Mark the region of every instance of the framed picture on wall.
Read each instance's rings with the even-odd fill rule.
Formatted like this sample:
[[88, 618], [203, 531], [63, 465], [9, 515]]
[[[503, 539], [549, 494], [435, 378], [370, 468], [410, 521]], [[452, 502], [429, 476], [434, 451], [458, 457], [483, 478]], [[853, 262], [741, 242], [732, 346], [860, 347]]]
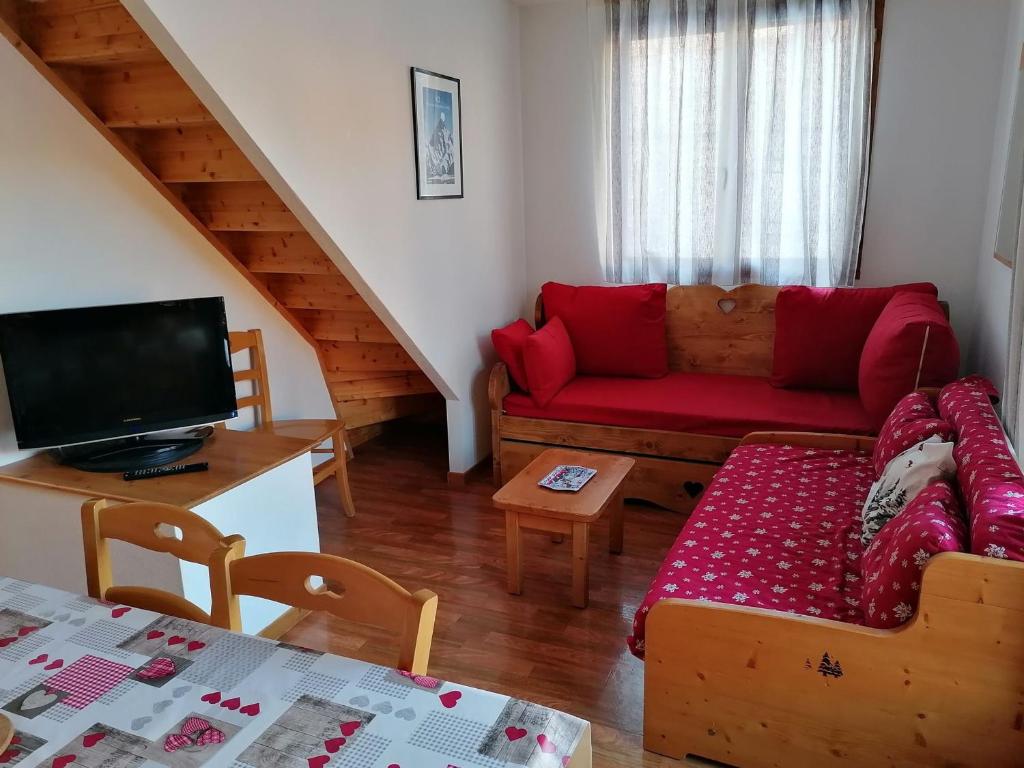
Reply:
[[462, 138], [460, 80], [417, 68], [411, 68], [416, 167], [417, 199], [446, 199], [463, 197]]

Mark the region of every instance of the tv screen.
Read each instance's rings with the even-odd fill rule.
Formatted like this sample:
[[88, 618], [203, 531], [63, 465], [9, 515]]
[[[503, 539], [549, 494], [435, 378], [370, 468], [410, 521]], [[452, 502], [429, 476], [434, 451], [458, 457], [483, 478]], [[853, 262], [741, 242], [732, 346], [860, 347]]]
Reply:
[[209, 423], [234, 417], [237, 409], [223, 298], [201, 298], [136, 304], [19, 313], [0, 316], [0, 351], [19, 448], [53, 447]]

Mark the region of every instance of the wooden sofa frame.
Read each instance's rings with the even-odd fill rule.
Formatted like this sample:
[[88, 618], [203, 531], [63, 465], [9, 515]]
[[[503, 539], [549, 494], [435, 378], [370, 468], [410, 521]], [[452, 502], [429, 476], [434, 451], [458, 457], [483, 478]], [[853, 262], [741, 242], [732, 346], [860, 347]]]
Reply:
[[[625, 497], [645, 500], [678, 512], [690, 513], [718, 468], [742, 438], [509, 416], [503, 412], [503, 399], [512, 390], [506, 366], [498, 362], [491, 371], [488, 392], [491, 411], [493, 476], [496, 487], [515, 475], [546, 448], [567, 447], [614, 452], [630, 456], [637, 463], [624, 485]], [[670, 371], [770, 377], [772, 369], [775, 329], [775, 304], [780, 287], [747, 284], [728, 290], [715, 286], [673, 286], [668, 289], [666, 325]], [[538, 328], [545, 322], [541, 296], [537, 296], [535, 321]], [[948, 304], [940, 302], [948, 317]]]
[[[918, 611], [908, 624], [894, 630], [884, 630], [760, 609], [679, 599], [664, 599], [653, 605], [645, 624], [644, 748], [679, 759], [689, 754], [738, 766], [935, 766], [1012, 766], [1024, 761], [1024, 564], [956, 552], [934, 557], [925, 568]], [[755, 432], [743, 444], [781, 442], [827, 448], [870, 448], [870, 438]]]
[[[504, 479], [514, 476], [546, 448], [560, 446], [627, 454], [637, 462], [625, 484], [626, 497], [646, 500], [675, 511], [690, 512], [717, 469], [741, 439], [663, 430], [652, 430], [510, 416], [503, 413], [503, 399], [511, 390], [506, 366], [500, 362], [492, 368], [489, 384], [489, 398], [492, 415], [492, 458], [495, 484], [500, 487]], [[727, 290], [714, 286], [675, 286], [668, 289], [666, 327], [671, 371], [767, 376], [771, 374], [775, 327], [774, 310], [779, 287], [750, 284]], [[536, 305], [536, 324], [539, 328], [545, 320], [540, 296]]]

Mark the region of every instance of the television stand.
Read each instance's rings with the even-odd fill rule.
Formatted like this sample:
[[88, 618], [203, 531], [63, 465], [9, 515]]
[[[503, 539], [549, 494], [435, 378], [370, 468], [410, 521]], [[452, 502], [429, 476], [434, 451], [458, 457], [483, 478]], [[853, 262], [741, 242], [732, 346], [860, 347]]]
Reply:
[[53, 449], [51, 453], [59, 463], [89, 472], [122, 472], [170, 464], [195, 453], [203, 447], [204, 440], [200, 437], [183, 437], [165, 438], [137, 436], [132, 437]]

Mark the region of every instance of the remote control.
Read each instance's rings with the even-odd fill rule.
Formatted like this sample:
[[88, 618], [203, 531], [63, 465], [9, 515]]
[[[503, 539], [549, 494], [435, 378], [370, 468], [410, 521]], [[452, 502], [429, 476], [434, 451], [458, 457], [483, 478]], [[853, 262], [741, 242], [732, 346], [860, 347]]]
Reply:
[[124, 472], [123, 478], [128, 481], [154, 478], [172, 475], [206, 471], [208, 470], [208, 462], [199, 462], [190, 464], [182, 464], [170, 466], [154, 467], [135, 470]]

